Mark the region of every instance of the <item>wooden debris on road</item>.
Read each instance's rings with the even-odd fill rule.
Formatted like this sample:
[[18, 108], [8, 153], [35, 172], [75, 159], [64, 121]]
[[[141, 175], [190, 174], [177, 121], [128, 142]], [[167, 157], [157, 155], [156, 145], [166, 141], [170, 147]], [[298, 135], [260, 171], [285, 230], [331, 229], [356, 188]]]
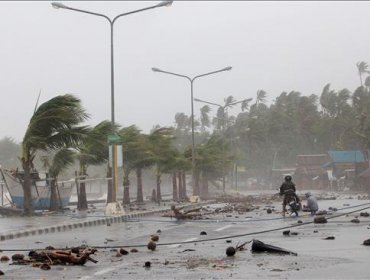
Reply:
[[63, 265], [84, 265], [88, 261], [95, 263], [99, 262], [89, 256], [93, 254], [98, 250], [89, 248], [85, 248], [79, 249], [76, 253], [76, 247], [72, 250], [67, 249], [63, 250], [55, 250], [57, 249], [51, 250], [47, 249], [35, 250], [30, 251], [27, 258], [25, 257], [21, 258], [13, 256], [13, 264], [31, 264], [29, 263], [39, 264], [35, 266], [39, 266], [43, 264], [54, 265], [58, 264]]

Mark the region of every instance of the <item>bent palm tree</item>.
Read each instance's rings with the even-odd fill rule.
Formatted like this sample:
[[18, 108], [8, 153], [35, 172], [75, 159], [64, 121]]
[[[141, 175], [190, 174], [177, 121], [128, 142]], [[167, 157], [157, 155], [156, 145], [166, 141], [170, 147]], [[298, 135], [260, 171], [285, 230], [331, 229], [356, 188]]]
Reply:
[[103, 163], [108, 162], [109, 157], [107, 137], [111, 132], [111, 122], [106, 120], [101, 122], [93, 128], [89, 129], [86, 136], [81, 143], [79, 147], [80, 152], [76, 155], [79, 161], [79, 169], [80, 167], [79, 175], [83, 182], [80, 182], [78, 196], [78, 210], [84, 210], [88, 208], [86, 193], [86, 189], [85, 182], [82, 180], [86, 179], [87, 173], [87, 169], [89, 165], [98, 165]]
[[38, 151], [55, 151], [64, 148], [73, 147], [77, 147], [86, 134], [86, 126], [80, 126], [78, 125], [89, 117], [81, 105], [81, 101], [72, 95], [68, 94], [55, 97], [36, 108], [34, 113], [31, 118], [22, 142], [22, 155], [21, 160], [24, 173], [24, 180], [22, 184], [24, 195], [24, 208], [25, 214], [32, 214], [33, 209], [32, 206], [31, 178], [30, 174], [32, 169], [34, 168], [33, 163], [35, 157]]
[[75, 151], [67, 148], [65, 148], [60, 150], [54, 155], [52, 163], [49, 169], [49, 175], [51, 179], [50, 182], [50, 206], [49, 210], [54, 211], [58, 210], [58, 208], [62, 206], [60, 205], [59, 204], [58, 199], [57, 178], [60, 174], [62, 172], [67, 169], [70, 165], [72, 165], [75, 159]]
[[356, 64], [358, 71], [358, 72], [360, 79], [361, 86], [363, 86], [362, 75], [366, 73], [369, 74], [370, 72], [369, 70], [368, 72], [368, 64], [366, 62], [362, 61], [357, 63]]

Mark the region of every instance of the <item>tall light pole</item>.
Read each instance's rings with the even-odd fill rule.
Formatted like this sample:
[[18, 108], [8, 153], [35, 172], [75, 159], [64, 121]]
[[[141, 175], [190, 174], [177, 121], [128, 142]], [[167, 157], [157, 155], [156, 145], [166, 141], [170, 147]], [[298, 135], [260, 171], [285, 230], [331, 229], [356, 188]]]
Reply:
[[[191, 115], [192, 137], [192, 147], [191, 145], [192, 151], [192, 175], [193, 191], [193, 195], [199, 195], [199, 193], [194, 193], [195, 189], [195, 155], [194, 124], [194, 109], [193, 100], [194, 102], [193, 93], [193, 85], [195, 80], [201, 77], [207, 76], [218, 73], [226, 71], [230, 71], [233, 67], [229, 66], [222, 69], [202, 74], [192, 77], [167, 71], [162, 70], [157, 68], [152, 68], [152, 71], [176, 76], [185, 78], [190, 82], [191, 88]], [[198, 189], [197, 192], [199, 191]]]
[[[61, 3], [55, 2], [51, 3], [52, 6], [57, 9], [65, 9], [83, 13], [101, 17], [105, 18], [109, 22], [110, 26], [110, 45], [111, 77], [111, 119], [112, 133], [114, 138], [116, 132], [115, 125], [115, 114], [114, 91], [114, 60], [113, 37], [114, 33], [113, 30], [114, 24], [118, 18], [140, 12], [148, 10], [171, 5], [173, 1], [164, 1], [152, 6], [120, 14], [116, 16], [112, 19], [106, 15], [98, 13], [70, 7], [65, 5]], [[118, 187], [117, 172], [117, 150], [116, 143], [112, 142], [112, 185], [113, 185], [111, 201], [107, 202], [117, 202], [117, 191]]]
[[[225, 105], [221, 105], [216, 103], [203, 100], [195, 98], [194, 101], [195, 101], [212, 105], [217, 106], [222, 109], [223, 117], [225, 117], [225, 109], [234, 105], [245, 102], [248, 102], [252, 100], [252, 98], [250, 98], [239, 101], [232, 102]], [[226, 183], [225, 178], [225, 161], [223, 161], [222, 170], [223, 179], [222, 177], [223, 188], [223, 192], [225, 192], [225, 187]], [[224, 142], [225, 124], [225, 119], [222, 119], [222, 143], [223, 141]], [[222, 148], [223, 152], [224, 150], [224, 143], [223, 143]]]

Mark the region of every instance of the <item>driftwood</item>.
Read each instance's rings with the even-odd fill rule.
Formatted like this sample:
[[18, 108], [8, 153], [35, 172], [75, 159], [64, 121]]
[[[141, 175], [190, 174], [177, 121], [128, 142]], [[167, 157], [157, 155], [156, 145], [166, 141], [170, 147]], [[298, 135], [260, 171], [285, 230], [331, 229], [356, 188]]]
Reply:
[[98, 250], [94, 249], [87, 248], [83, 249], [76, 248], [69, 250], [50, 250], [46, 249], [42, 250], [33, 250], [29, 252], [28, 257], [29, 255], [29, 260], [22, 260], [28, 263], [32, 262], [41, 263], [46, 263], [51, 265], [56, 264], [60, 264], [65, 265], [69, 264], [74, 265], [84, 265], [88, 261], [95, 263], [97, 263], [97, 261], [91, 258], [90, 255], [95, 253]]
[[195, 219], [200, 217], [205, 214], [212, 214], [208, 212], [207, 213], [203, 213], [201, 211], [205, 208], [201, 207], [192, 209], [185, 211], [183, 207], [176, 208], [174, 205], [170, 207], [173, 212], [173, 215], [166, 215], [170, 217], [174, 217], [177, 219]]

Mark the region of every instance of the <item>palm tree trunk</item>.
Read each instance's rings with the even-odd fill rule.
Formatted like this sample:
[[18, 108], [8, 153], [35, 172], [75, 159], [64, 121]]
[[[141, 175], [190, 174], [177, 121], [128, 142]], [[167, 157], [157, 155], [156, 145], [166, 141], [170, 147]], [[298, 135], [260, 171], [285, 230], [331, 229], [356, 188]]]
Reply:
[[[79, 183], [79, 188], [78, 205], [78, 210], [87, 210], [88, 208], [87, 198], [86, 193], [86, 185], [84, 181]], [[81, 180], [85, 180], [86, 179], [86, 175], [85, 172], [81, 172], [80, 174], [80, 178]]]
[[143, 195], [142, 178], [142, 168], [138, 167], [136, 170], [137, 182], [137, 202], [143, 202]]
[[208, 197], [208, 177], [206, 172], [202, 172], [201, 181], [202, 184], [201, 185], [200, 197], [203, 199], [209, 198]]
[[184, 200], [187, 200], [188, 199], [187, 195], [186, 184], [186, 174], [183, 170], [182, 175], [182, 187], [183, 195], [182, 195]]
[[181, 171], [177, 173], [178, 187], [179, 192], [178, 196], [180, 201], [184, 200], [184, 195], [183, 184], [182, 177], [182, 173]]
[[160, 204], [162, 198], [161, 197], [161, 174], [158, 172], [156, 176], [156, 180], [157, 194], [157, 202]]
[[200, 177], [200, 172], [197, 170], [195, 170], [195, 174], [194, 178], [195, 182], [193, 182], [194, 186], [193, 193], [194, 196], [200, 195], [200, 189], [199, 185]]
[[32, 215], [33, 211], [32, 202], [32, 194], [31, 190], [32, 184], [30, 171], [31, 167], [30, 168], [30, 163], [28, 160], [27, 162], [23, 161], [22, 163], [24, 172], [24, 180], [22, 185], [24, 194], [24, 203], [23, 207], [24, 209], [24, 213], [27, 215]]
[[177, 173], [175, 172], [173, 172], [172, 177], [173, 193], [173, 201], [178, 201], [178, 197], [177, 184], [177, 175], [176, 177]]
[[50, 182], [50, 191], [51, 189], [50, 198], [50, 203], [49, 210], [52, 211], [57, 211], [59, 207], [58, 202], [57, 189], [56, 180], [54, 179], [53, 178]]
[[130, 183], [129, 178], [129, 172], [125, 172], [123, 179], [123, 186], [124, 190], [123, 197], [123, 204], [127, 205], [130, 204], [130, 198], [129, 187]]

